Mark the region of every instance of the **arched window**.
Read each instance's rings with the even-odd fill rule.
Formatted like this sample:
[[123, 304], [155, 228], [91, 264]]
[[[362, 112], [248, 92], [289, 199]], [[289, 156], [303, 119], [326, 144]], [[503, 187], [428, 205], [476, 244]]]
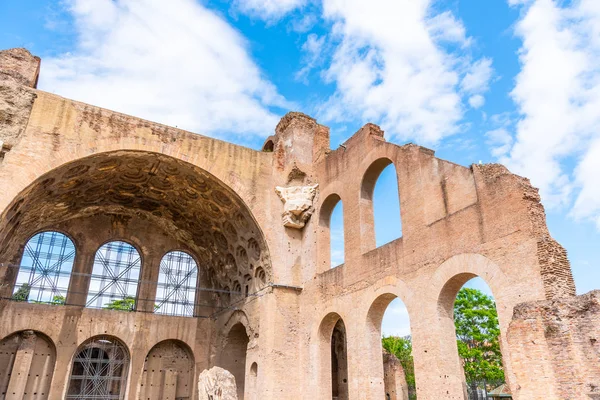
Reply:
[[141, 264], [141, 258], [137, 250], [130, 244], [120, 241], [113, 241], [103, 245], [96, 252], [87, 300], [85, 307], [114, 309], [118, 310], [131, 311], [135, 310], [135, 301]]
[[13, 299], [20, 301], [42, 302], [53, 304], [64, 304], [67, 294], [71, 274], [76, 253], [74, 244], [66, 235], [56, 232], [43, 232], [37, 234], [30, 239], [25, 246], [13, 295]]
[[372, 163], [365, 173], [362, 183], [360, 204], [362, 233], [361, 239], [363, 252], [367, 252], [375, 248], [401, 237], [402, 231], [397, 174], [394, 164], [387, 158], [382, 158]]
[[172, 251], [164, 255], [161, 261], [158, 282], [155, 311], [157, 313], [178, 316], [194, 316], [195, 293], [197, 284], [198, 271], [196, 261], [188, 254], [181, 251]]
[[69, 386], [66, 398], [79, 400], [92, 399], [120, 400], [125, 398], [126, 381], [129, 364], [129, 353], [121, 342], [109, 336], [99, 336], [86, 341], [78, 350], [73, 360]]
[[331, 194], [326, 198], [321, 207], [319, 223], [319, 238], [318, 243], [319, 261], [321, 273], [330, 268], [338, 266], [344, 263], [344, 255], [345, 251], [344, 244], [344, 234], [343, 205], [340, 197], [336, 194]]

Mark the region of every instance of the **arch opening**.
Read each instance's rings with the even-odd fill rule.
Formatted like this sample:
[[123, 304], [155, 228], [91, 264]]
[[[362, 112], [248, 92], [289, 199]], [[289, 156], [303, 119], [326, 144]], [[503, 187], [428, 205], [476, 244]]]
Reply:
[[331, 337], [331, 363], [332, 385], [332, 399], [337, 400], [346, 400], [349, 398], [348, 387], [348, 359], [347, 348], [346, 329], [342, 319], [339, 319], [334, 328]]
[[360, 208], [361, 222], [361, 236], [363, 253], [374, 249], [401, 237], [402, 231], [400, 200], [396, 167], [390, 159], [382, 158], [373, 162], [365, 172], [361, 186]]
[[249, 341], [249, 337], [245, 327], [242, 323], [238, 322], [232, 326], [224, 342], [219, 361], [218, 366], [227, 370], [235, 377], [238, 399], [243, 400], [245, 392], [246, 370], [246, 363], [247, 349]]
[[453, 357], [452, 364], [454, 371], [454, 379], [459, 380], [463, 396], [487, 396], [488, 392], [502, 385], [507, 384], [504, 372], [503, 362], [501, 330], [495, 299], [487, 283], [480, 277], [472, 273], [460, 273], [451, 278], [444, 286], [440, 294], [438, 302], [438, 310], [444, 343], [448, 343], [447, 350]]
[[188, 346], [181, 342], [176, 340], [166, 340], [155, 345], [148, 353], [145, 360], [141, 383], [139, 398], [143, 400], [160, 399], [189, 399], [194, 398], [194, 358], [192, 353]]
[[[195, 295], [196, 309], [210, 315], [224, 297], [217, 294], [225, 287], [231, 287], [240, 277], [250, 277], [250, 281], [243, 284], [251, 288], [265, 284], [254, 284], [254, 269], [259, 268], [265, 273], [259, 279], [271, 282], [272, 269], [265, 239], [249, 209], [235, 192], [210, 173], [191, 164], [163, 154], [127, 150], [96, 154], [64, 164], [40, 177], [20, 193], [6, 209], [0, 221], [0, 264], [16, 266], [23, 252], [23, 243], [35, 233], [45, 230], [69, 231], [84, 225], [87, 230], [77, 234], [90, 235], [82, 240], [82, 247], [93, 245], [94, 240], [93, 225], [90, 221], [102, 218], [102, 222], [115, 238], [136, 243], [134, 227], [147, 226], [175, 242], [174, 248], [186, 249], [204, 269], [198, 273], [203, 296]], [[85, 305], [92, 275], [91, 249], [83, 248], [86, 256], [73, 266], [78, 278], [70, 289], [81, 297], [76, 304]], [[141, 287], [146, 298], [140, 299], [149, 304], [144, 310], [151, 312], [156, 293], [156, 274], [143, 268], [159, 269], [158, 260], [151, 265], [142, 265], [139, 278], [147, 283]], [[11, 287], [1, 289], [12, 295], [19, 267], [11, 269], [6, 275]], [[140, 247], [143, 261], [146, 253], [149, 243]]]
[[73, 359], [66, 399], [76, 399], [81, 400], [92, 399], [121, 400], [125, 398], [126, 386], [130, 359], [128, 349], [118, 340], [109, 336], [96, 336], [83, 343], [78, 349]]
[[43, 400], [48, 398], [56, 360], [56, 350], [52, 340], [42, 333], [30, 329], [12, 334], [0, 341], [0, 390], [0, 398], [33, 398]]
[[334, 267], [344, 264], [345, 252], [343, 203], [340, 197], [336, 194], [331, 194], [326, 198], [321, 207], [319, 222], [319, 243], [318, 247], [319, 257], [322, 272]]
[[380, 386], [386, 393], [377, 393], [379, 397], [394, 400], [407, 400], [416, 398], [416, 384], [412, 346], [412, 339], [409, 314], [404, 302], [394, 294], [388, 293], [379, 296], [372, 304], [367, 315], [367, 329], [372, 351], [370, 355], [370, 368], [372, 368], [372, 378], [382, 383]]
[[319, 345], [318, 356], [318, 369], [319, 389], [321, 393], [320, 398], [331, 398], [337, 400], [346, 400], [349, 398], [348, 387], [348, 363], [347, 340], [346, 327], [341, 317], [336, 313], [329, 313], [321, 322], [319, 327], [318, 340]]
[[61, 305], [65, 303], [76, 253], [75, 246], [69, 237], [61, 233], [53, 231], [44, 231], [36, 234], [27, 241], [24, 248], [15, 283], [12, 298], [17, 301], [27, 301], [31, 302]]

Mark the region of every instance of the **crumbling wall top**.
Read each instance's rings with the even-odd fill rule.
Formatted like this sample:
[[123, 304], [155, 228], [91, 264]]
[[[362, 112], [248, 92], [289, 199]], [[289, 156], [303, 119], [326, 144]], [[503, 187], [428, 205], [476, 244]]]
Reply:
[[32, 55], [29, 51], [23, 48], [15, 48], [11, 49], [0, 51], [0, 80], [11, 80], [23, 85], [34, 88], [36, 88], [40, 69], [40, 58]]

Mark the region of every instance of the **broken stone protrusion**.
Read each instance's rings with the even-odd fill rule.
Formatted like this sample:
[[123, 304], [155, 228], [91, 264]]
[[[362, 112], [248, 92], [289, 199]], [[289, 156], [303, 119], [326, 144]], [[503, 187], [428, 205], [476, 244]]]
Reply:
[[276, 187], [275, 190], [284, 204], [284, 211], [282, 215], [283, 223], [285, 227], [296, 229], [302, 229], [314, 211], [313, 202], [319, 184], [307, 186]]
[[198, 386], [199, 400], [238, 400], [235, 378], [230, 372], [222, 368], [215, 366], [210, 369], [202, 371], [199, 377]]

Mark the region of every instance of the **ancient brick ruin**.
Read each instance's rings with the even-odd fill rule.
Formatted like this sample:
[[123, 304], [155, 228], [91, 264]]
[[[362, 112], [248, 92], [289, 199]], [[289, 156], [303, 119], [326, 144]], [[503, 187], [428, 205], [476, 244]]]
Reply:
[[[400, 146], [386, 141], [380, 128], [368, 123], [339, 148], [330, 151], [329, 130], [304, 114], [290, 113], [284, 116], [262, 150], [254, 150], [88, 105], [35, 89], [41, 61], [22, 48], [0, 52], [0, 210], [0, 399], [104, 398], [109, 399], [199, 399], [198, 378], [203, 371], [219, 366], [234, 375], [239, 399], [384, 399], [386, 393], [403, 391], [402, 375], [392, 361], [384, 362], [381, 347], [381, 323], [387, 304], [400, 296], [410, 315], [418, 399], [465, 399], [465, 380], [457, 350], [452, 312], [455, 295], [465, 282], [478, 275], [488, 283], [497, 302], [505, 373], [515, 399], [583, 399], [600, 397], [600, 293], [577, 296], [565, 250], [549, 234], [537, 189], [499, 164], [464, 167], [436, 158], [433, 151], [413, 144]], [[403, 237], [376, 249], [372, 199], [375, 182], [383, 169], [392, 163], [396, 170], [401, 208]], [[345, 264], [331, 269], [329, 221], [333, 208], [341, 200], [344, 208]], [[118, 298], [135, 312], [108, 310], [103, 305]], [[23, 282], [30, 282], [29, 301], [14, 301]], [[49, 267], [35, 266], [38, 258], [46, 257]]]

